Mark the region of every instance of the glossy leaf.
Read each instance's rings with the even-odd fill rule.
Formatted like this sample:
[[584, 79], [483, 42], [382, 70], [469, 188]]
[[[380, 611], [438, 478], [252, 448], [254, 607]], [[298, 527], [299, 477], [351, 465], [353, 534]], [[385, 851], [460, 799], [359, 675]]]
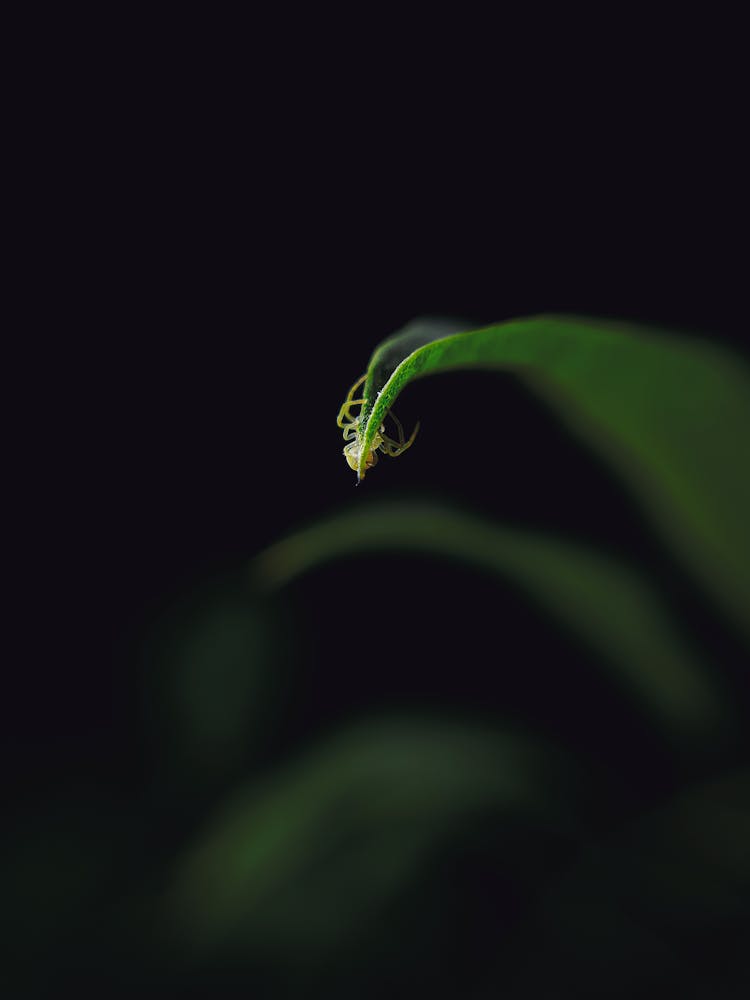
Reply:
[[[567, 316], [544, 315], [492, 325], [472, 332], [447, 334], [438, 326], [412, 325], [376, 349], [369, 364], [362, 408], [356, 420], [356, 455], [359, 478], [365, 474], [380, 430], [397, 397], [412, 380], [430, 374], [471, 367], [508, 369], [524, 379], [574, 431], [613, 466], [644, 506], [667, 541], [750, 635], [750, 375], [743, 361], [708, 341], [668, 334], [630, 324]], [[488, 465], [497, 460], [507, 428], [486, 428]]]

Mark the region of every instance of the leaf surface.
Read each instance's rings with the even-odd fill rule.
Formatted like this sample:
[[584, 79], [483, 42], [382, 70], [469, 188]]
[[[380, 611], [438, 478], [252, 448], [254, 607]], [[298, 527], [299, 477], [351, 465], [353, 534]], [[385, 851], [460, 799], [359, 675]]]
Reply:
[[[709, 341], [665, 333], [637, 325], [571, 316], [545, 315], [506, 322], [463, 333], [449, 332], [436, 321], [415, 322], [377, 348], [370, 361], [357, 428], [358, 477], [363, 477], [379, 430], [399, 394], [417, 377], [463, 368], [496, 368], [514, 371], [539, 394], [576, 435], [588, 443], [613, 467], [648, 512], [660, 533], [730, 615], [750, 634], [750, 374], [743, 360]], [[502, 455], [502, 439], [508, 428], [486, 428], [488, 468], [494, 467]]]
[[[659, 594], [636, 571], [594, 551], [560, 539], [494, 525], [476, 516], [430, 503], [397, 502], [343, 512], [276, 543], [258, 556], [253, 566], [254, 579], [265, 588], [276, 588], [325, 562], [355, 554], [406, 551], [436, 555], [473, 564], [516, 585], [560, 623], [590, 646], [614, 670], [618, 681], [628, 688], [674, 735], [709, 738], [727, 723], [727, 710], [709, 672], [673, 623]], [[367, 641], [368, 618], [364, 615], [363, 642]]]
[[486, 823], [490, 816], [524, 816], [532, 826], [572, 836], [576, 824], [557, 792], [570, 764], [522, 736], [446, 720], [393, 717], [357, 723], [236, 794], [217, 813], [178, 864], [166, 903], [171, 923], [189, 945], [209, 954], [215, 949], [237, 951], [241, 956], [254, 947], [267, 955], [328, 960], [343, 947], [367, 935], [372, 924], [421, 872], [437, 850], [466, 829]]

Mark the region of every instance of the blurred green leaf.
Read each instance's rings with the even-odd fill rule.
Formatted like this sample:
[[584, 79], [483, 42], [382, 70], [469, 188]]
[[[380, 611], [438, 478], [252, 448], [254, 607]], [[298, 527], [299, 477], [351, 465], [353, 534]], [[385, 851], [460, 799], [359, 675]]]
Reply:
[[[549, 888], [523, 938], [516, 940], [513, 955], [500, 955], [497, 976], [505, 994], [514, 997], [636, 996], [658, 986], [669, 995], [710, 998], [747, 996], [750, 980], [747, 949], [750, 910], [750, 774], [740, 770], [688, 790], [633, 823], [609, 839], [586, 850], [577, 862]], [[517, 983], [509, 988], [509, 978]]]
[[288, 651], [289, 628], [285, 628], [281, 608], [259, 600], [249, 601], [245, 585], [232, 578], [206, 586], [183, 599], [153, 628], [144, 652], [148, 710], [152, 718], [152, 738], [158, 747], [157, 764], [171, 773], [167, 781], [173, 786], [178, 772], [184, 775], [189, 788], [204, 778], [211, 785], [220, 774], [227, 773], [267, 736], [278, 706], [282, 666]]
[[[362, 408], [355, 424], [359, 477], [363, 476], [387, 414], [402, 390], [414, 379], [434, 373], [473, 367], [510, 369], [520, 376], [585, 440], [614, 467], [648, 511], [661, 533], [737, 622], [750, 634], [750, 501], [750, 375], [743, 361], [712, 343], [695, 338], [670, 335], [636, 325], [570, 316], [542, 316], [505, 322], [467, 333], [447, 332], [439, 323], [424, 321], [410, 325], [376, 349], [369, 364]], [[489, 427], [480, 429], [486, 441], [487, 467], [493, 469], [502, 453], [503, 439], [513, 428]]]
[[178, 866], [167, 902], [168, 922], [196, 954], [214, 951], [282, 958], [289, 961], [329, 962], [338, 949], [363, 939], [386, 907], [417, 877], [436, 849], [454, 834], [498, 811], [505, 817], [521, 814], [540, 826], [563, 829], [565, 837], [571, 822], [561, 806], [564, 767], [559, 758], [517, 735], [436, 720], [394, 719], [365, 723], [339, 735], [235, 797], [212, 822]]
[[[616, 670], [616, 675], [676, 736], [711, 739], [727, 722], [727, 708], [710, 675], [695, 652], [673, 624], [657, 592], [633, 570], [608, 557], [569, 542], [524, 531], [498, 527], [475, 516], [434, 505], [402, 502], [368, 507], [333, 516], [274, 544], [258, 556], [253, 566], [254, 579], [264, 588], [275, 588], [326, 561], [365, 552], [408, 551], [427, 553], [468, 562], [500, 576], [522, 588], [526, 594], [582, 639]], [[363, 629], [370, 619], [366, 609], [362, 609]], [[415, 617], [413, 628], [421, 628], [421, 621]]]

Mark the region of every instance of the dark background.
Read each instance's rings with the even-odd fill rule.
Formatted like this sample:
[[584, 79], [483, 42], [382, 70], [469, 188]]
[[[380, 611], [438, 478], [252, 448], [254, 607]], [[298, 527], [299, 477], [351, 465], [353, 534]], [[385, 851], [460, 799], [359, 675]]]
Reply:
[[[179, 596], [239, 571], [252, 555], [286, 531], [334, 509], [387, 496], [425, 495], [459, 503], [510, 523], [560, 531], [646, 562], [703, 638], [713, 633], [712, 614], [673, 568], [620, 488], [510, 376], [446, 375], [411, 387], [399, 410], [406, 427], [423, 420], [417, 445], [396, 463], [383, 461], [356, 492], [334, 417], [376, 343], [417, 315], [464, 316], [472, 325], [545, 311], [568, 311], [643, 321], [707, 335], [744, 352], [746, 209], [737, 158], [738, 128], [724, 105], [707, 99], [688, 69], [657, 93], [634, 93], [628, 75], [601, 91], [599, 75], [580, 83], [591, 104], [580, 120], [554, 86], [482, 81], [490, 111], [472, 118], [475, 103], [421, 82], [396, 127], [375, 72], [354, 88], [345, 76], [290, 70], [296, 55], [287, 53], [271, 75], [222, 58], [180, 57], [158, 47], [147, 77], [138, 59], [102, 80], [107, 57], [62, 92], [46, 87], [40, 98], [40, 152], [29, 156], [30, 222], [25, 238], [33, 273], [27, 321], [31, 358], [19, 373], [24, 401], [17, 411], [29, 487], [20, 534], [25, 554], [21, 590], [33, 596], [5, 693], [12, 801], [21, 812], [65, 788], [100, 789], [147, 812], [150, 761], [143, 745], [142, 648], [151, 628]], [[428, 580], [415, 559], [369, 571], [375, 616], [371, 649], [357, 649], [341, 596], [341, 571], [292, 593], [314, 684], [303, 684], [284, 737], [290, 746], [336, 723], [378, 707], [440, 705], [477, 712], [495, 704], [574, 745], [584, 717], [604, 756], [624, 756], [634, 717], [588, 669], [577, 646], [568, 648], [508, 589], [502, 644], [525, 666], [518, 676], [487, 674], [484, 651], [497, 648], [495, 585], [434, 566]], [[382, 667], [378, 644], [428, 606], [439, 624], [427, 649], [412, 640], [399, 664]], [[574, 671], [568, 688], [540, 666], [552, 660]], [[342, 574], [353, 590], [364, 563], [354, 563]], [[475, 643], [466, 655], [465, 621], [471, 621]]]
[[[635, 541], [634, 512], [604, 474], [510, 378], [451, 375], [448, 406], [438, 379], [413, 387], [400, 407], [406, 425], [423, 418], [419, 445], [397, 463], [383, 462], [354, 496], [354, 477], [344, 463], [335, 412], [377, 343], [416, 315], [464, 316], [472, 324], [553, 310], [626, 318], [697, 332], [744, 349], [743, 205], [730, 173], [733, 155], [716, 143], [713, 164], [689, 159], [696, 139], [680, 135], [660, 144], [655, 130], [571, 130], [551, 121], [552, 133], [488, 145], [485, 137], [457, 157], [449, 137], [350, 132], [346, 120], [314, 126], [303, 96], [275, 121], [255, 130], [236, 126], [243, 102], [206, 112], [192, 104], [189, 91], [162, 116], [142, 94], [105, 94], [100, 117], [65, 123], [49, 149], [69, 160], [44, 206], [38, 296], [45, 303], [21, 421], [41, 436], [43, 461], [27, 456], [33, 479], [29, 541], [41, 549], [27, 567], [48, 597], [56, 625], [30, 630], [27, 669], [14, 679], [30, 689], [32, 726], [21, 725], [25, 765], [47, 771], [51, 744], [55, 761], [110, 753], [130, 731], [128, 665], [138, 630], [167, 597], [204, 575], [237, 565], [287, 529], [345, 504], [410, 490], [461, 498], [497, 517], [607, 538], [625, 548]], [[47, 696], [39, 699], [40, 667]]]

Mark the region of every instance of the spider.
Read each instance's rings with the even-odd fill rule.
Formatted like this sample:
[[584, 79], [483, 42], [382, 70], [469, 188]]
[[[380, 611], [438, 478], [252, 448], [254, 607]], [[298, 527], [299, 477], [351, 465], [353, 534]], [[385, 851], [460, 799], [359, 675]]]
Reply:
[[[358, 379], [350, 389], [337, 417], [337, 425], [343, 429], [344, 440], [349, 442], [342, 451], [351, 469], [358, 472], [360, 452], [358, 433], [361, 412], [354, 416], [350, 409], [355, 406], [361, 407], [365, 401], [364, 398], [354, 398], [356, 392], [367, 378], [366, 374]], [[378, 460], [377, 450], [391, 457], [397, 457], [409, 448], [414, 441], [420, 425], [417, 423], [410, 437], [406, 440], [402, 424], [390, 409], [385, 416], [390, 417], [395, 425], [398, 436], [398, 441], [387, 434], [383, 422], [373, 438], [372, 445], [365, 462], [365, 471], [375, 466]]]

